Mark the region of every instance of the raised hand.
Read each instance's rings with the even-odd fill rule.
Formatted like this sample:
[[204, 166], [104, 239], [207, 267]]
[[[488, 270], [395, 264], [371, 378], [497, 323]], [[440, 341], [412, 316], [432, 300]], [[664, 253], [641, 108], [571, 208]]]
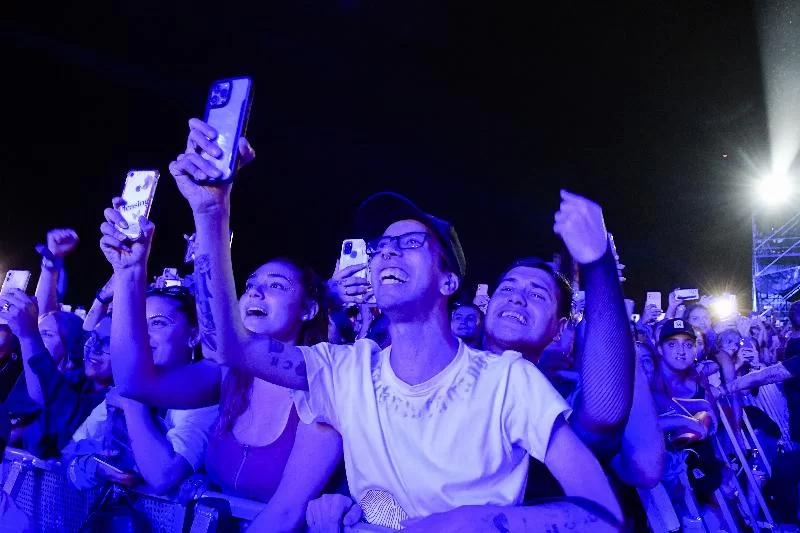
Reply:
[[130, 241], [118, 228], [127, 228], [127, 224], [120, 212], [116, 209], [123, 201], [119, 198], [114, 198], [112, 202], [113, 208], [105, 209], [104, 214], [106, 221], [101, 224], [100, 229], [102, 236], [100, 242], [101, 250], [115, 271], [137, 266], [146, 266], [155, 227], [147, 218], [141, 216], [139, 221], [142, 233], [141, 237], [135, 241]]
[[580, 264], [587, 264], [598, 260], [606, 251], [608, 247], [608, 236], [605, 226], [602, 211], [599, 205], [585, 198], [566, 191], [562, 189], [561, 194], [562, 201], [559, 210], [555, 215], [554, 232], [561, 237], [573, 258]]
[[656, 322], [658, 318], [663, 311], [655, 304], [647, 304], [644, 310], [640, 319], [640, 323], [647, 325], [651, 325]]
[[[231, 183], [200, 183], [222, 177], [222, 172], [201, 155], [205, 154], [218, 160], [223, 153], [216, 141], [218, 135], [216, 130], [199, 119], [190, 119], [189, 124], [190, 129], [185, 152], [169, 165], [170, 172], [175, 179], [181, 193], [186, 198], [195, 214], [201, 214], [227, 208], [230, 195]], [[255, 158], [255, 152], [246, 139], [242, 136], [239, 140], [238, 148], [240, 156], [239, 167], [244, 166]]]
[[47, 246], [54, 256], [62, 258], [72, 252], [77, 246], [79, 242], [79, 238], [76, 232], [71, 229], [54, 229], [47, 233]]
[[21, 339], [39, 334], [38, 325], [38, 320], [39, 310], [37, 300], [33, 297], [27, 295], [24, 291], [17, 289], [12, 289], [0, 296], [0, 317], [6, 320], [13, 333]]
[[366, 269], [367, 265], [352, 265], [341, 270], [339, 270], [337, 261], [336, 271], [328, 282], [329, 290], [332, 296], [341, 304], [349, 304], [347, 303], [359, 304], [363, 303], [371, 297], [374, 293], [371, 284], [366, 278], [354, 275]]

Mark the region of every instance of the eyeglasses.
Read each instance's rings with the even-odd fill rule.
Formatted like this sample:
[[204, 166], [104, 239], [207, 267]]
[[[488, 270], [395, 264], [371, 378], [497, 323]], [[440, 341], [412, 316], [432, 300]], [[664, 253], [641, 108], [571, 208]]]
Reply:
[[394, 241], [399, 249], [416, 249], [423, 246], [428, 236], [428, 232], [410, 232], [396, 236], [384, 236], [373, 240], [368, 243], [366, 252], [371, 257], [381, 252]]
[[91, 332], [89, 336], [84, 345], [86, 349], [90, 350], [94, 353], [99, 353], [110, 354], [110, 337], [103, 337], [99, 336], [96, 332]]

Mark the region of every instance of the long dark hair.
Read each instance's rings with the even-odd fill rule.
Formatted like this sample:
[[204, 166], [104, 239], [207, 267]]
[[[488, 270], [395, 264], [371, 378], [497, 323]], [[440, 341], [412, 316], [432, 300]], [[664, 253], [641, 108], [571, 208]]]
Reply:
[[[300, 275], [300, 281], [306, 306], [316, 302], [318, 311], [315, 317], [310, 320], [304, 322], [297, 340], [298, 345], [309, 346], [322, 342], [327, 341], [328, 332], [327, 289], [325, 282], [317, 275], [311, 267], [304, 263], [294, 259], [282, 257], [270, 261], [284, 264], [297, 270]], [[233, 423], [237, 420], [250, 404], [252, 387], [254, 376], [250, 373], [242, 371], [238, 369], [230, 368], [222, 385], [220, 408], [220, 414], [217, 426], [217, 431], [222, 434], [232, 430]]]

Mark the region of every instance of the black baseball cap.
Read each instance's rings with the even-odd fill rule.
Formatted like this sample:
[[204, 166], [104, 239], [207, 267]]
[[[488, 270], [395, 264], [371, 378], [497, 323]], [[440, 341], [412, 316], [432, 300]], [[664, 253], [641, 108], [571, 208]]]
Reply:
[[356, 228], [360, 235], [368, 242], [381, 237], [388, 226], [400, 220], [416, 220], [426, 225], [434, 234], [442, 246], [449, 267], [463, 279], [466, 272], [466, 262], [463, 250], [456, 232], [452, 224], [444, 220], [426, 213], [409, 199], [397, 193], [391, 192], [380, 192], [369, 197], [359, 206], [356, 216]]
[[696, 334], [692, 325], [687, 321], [683, 319], [672, 319], [665, 322], [660, 332], [659, 339], [659, 344], [663, 343], [664, 341], [673, 336], [681, 334], [685, 334], [696, 340]]

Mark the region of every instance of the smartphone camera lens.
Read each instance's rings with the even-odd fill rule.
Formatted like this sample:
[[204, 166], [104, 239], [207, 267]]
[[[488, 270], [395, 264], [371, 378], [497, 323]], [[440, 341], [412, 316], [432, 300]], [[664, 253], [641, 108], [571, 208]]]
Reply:
[[352, 242], [346, 242], [344, 246], [344, 254], [348, 255], [349, 254], [352, 252]]

